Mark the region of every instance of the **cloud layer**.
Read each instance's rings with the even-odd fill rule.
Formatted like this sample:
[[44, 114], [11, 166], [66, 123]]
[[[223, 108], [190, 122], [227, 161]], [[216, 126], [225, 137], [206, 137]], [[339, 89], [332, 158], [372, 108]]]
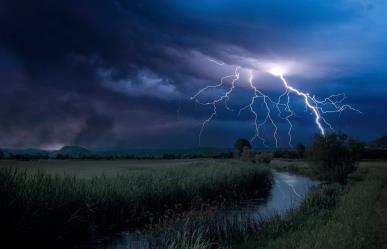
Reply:
[[[387, 32], [385, 28], [387, 4], [380, 0], [374, 1], [348, 0], [328, 1], [320, 0], [272, 1], [268, 0], [254, 1], [209, 0], [195, 1], [163, 0], [159, 1], [98, 0], [38, 1], [0, 1], [0, 121], [0, 147], [48, 147], [53, 144], [74, 144], [92, 147], [115, 147], [196, 146], [201, 123], [208, 117], [208, 109], [196, 105], [188, 98], [206, 84], [215, 84], [221, 77], [232, 73], [236, 65], [257, 71], [256, 81], [270, 93], [276, 94], [276, 80], [262, 72], [265, 64], [278, 63], [289, 66], [289, 80], [311, 93], [324, 97], [334, 92], [347, 92], [349, 103], [363, 111], [365, 115], [351, 114], [330, 117], [335, 126], [361, 139], [368, 139], [385, 132], [382, 123], [386, 121], [387, 111], [382, 108], [386, 100], [387, 86], [386, 62], [387, 50]], [[203, 145], [228, 147], [237, 136], [253, 136], [252, 117], [247, 114], [237, 119], [235, 114], [220, 110], [216, 120], [208, 128], [203, 137]], [[295, 118], [295, 141], [306, 141], [316, 130], [301, 108], [299, 117]], [[242, 86], [235, 92], [233, 105], [242, 105], [248, 102], [248, 91]], [[224, 62], [224, 67], [210, 62], [209, 57]], [[210, 92], [207, 97], [214, 96], [218, 92]]]

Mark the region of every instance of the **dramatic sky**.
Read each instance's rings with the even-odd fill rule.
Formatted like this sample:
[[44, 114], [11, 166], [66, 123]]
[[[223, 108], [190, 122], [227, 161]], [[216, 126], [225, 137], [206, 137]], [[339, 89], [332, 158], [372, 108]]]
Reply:
[[[341, 114], [330, 114], [325, 117], [336, 130], [343, 131], [358, 139], [372, 139], [386, 132], [387, 112], [387, 2], [383, 0], [209, 0], [188, 1], [182, 0], [62, 0], [54, 1], [0, 0], [0, 147], [32, 147], [52, 149], [68, 144], [90, 147], [196, 147], [202, 122], [211, 115], [211, 108], [197, 104], [189, 98], [204, 86], [217, 84], [222, 76], [233, 74], [236, 66], [241, 65], [241, 78], [228, 104], [236, 110], [250, 102], [252, 93], [248, 86], [246, 72], [254, 70], [254, 82], [258, 88], [273, 97], [281, 95], [281, 81], [264, 70], [269, 65], [278, 65], [284, 68], [289, 83], [321, 99], [335, 93], [347, 93], [346, 102], [364, 113], [347, 111]], [[223, 104], [218, 104], [218, 114], [203, 132], [202, 146], [229, 147], [237, 137], [254, 137], [253, 115], [246, 111], [238, 117], [237, 112], [227, 112]], [[306, 111], [299, 98], [293, 95], [292, 100], [296, 115], [293, 119], [293, 142], [306, 142], [318, 131], [310, 111]], [[222, 95], [231, 86], [228, 80], [222, 89], [205, 92], [199, 99], [204, 102]], [[287, 146], [287, 128], [284, 120], [276, 119], [281, 137], [280, 146]], [[264, 130], [268, 143], [272, 145], [272, 128], [268, 125]], [[256, 106], [261, 119], [265, 114], [262, 103]], [[223, 66], [213, 63], [213, 59], [224, 62]], [[254, 146], [262, 146], [257, 140]]]

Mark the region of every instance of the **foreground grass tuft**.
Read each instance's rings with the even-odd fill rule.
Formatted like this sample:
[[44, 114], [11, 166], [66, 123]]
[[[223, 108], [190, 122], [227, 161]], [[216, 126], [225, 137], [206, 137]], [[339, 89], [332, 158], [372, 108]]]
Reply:
[[188, 249], [186, 248], [193, 249], [208, 249], [212, 248], [212, 244], [209, 240], [205, 239], [201, 231], [199, 230], [198, 230], [193, 233], [181, 232], [176, 233], [171, 241], [166, 243], [167, 245], [166, 249]]

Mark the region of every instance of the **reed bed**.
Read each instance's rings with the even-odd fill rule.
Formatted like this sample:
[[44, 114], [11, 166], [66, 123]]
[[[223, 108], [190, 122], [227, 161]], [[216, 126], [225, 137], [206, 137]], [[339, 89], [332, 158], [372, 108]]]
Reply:
[[171, 167], [129, 172], [115, 176], [101, 176], [88, 179], [74, 176], [50, 175], [39, 172], [32, 173], [25, 170], [9, 168], [0, 170], [0, 217], [3, 229], [2, 234], [7, 241], [31, 243], [50, 243], [71, 240], [125, 228], [143, 228], [147, 226], [159, 226], [171, 221], [178, 221], [198, 212], [205, 212], [214, 208], [254, 196], [261, 196], [267, 194], [271, 185], [271, 174], [270, 169], [257, 165], [230, 160], [226, 161], [211, 160], [211, 161], [196, 162], [182, 167]]

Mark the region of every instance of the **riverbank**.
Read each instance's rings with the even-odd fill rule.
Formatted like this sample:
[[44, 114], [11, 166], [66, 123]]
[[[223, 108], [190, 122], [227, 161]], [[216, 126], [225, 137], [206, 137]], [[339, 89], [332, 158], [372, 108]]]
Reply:
[[[261, 224], [254, 222], [245, 222], [240, 226], [245, 226], [246, 230], [230, 228], [229, 237], [234, 239], [227, 247], [239, 249], [278, 249], [291, 248], [342, 249], [365, 248], [369, 249], [386, 248], [385, 234], [387, 222], [386, 201], [384, 197], [387, 192], [387, 164], [383, 162], [361, 162], [357, 170], [349, 176], [345, 185], [335, 183], [327, 185], [323, 188], [313, 191], [302, 203], [300, 207], [289, 211], [286, 217], [281, 215], [275, 216]], [[221, 241], [217, 240], [212, 237], [204, 236], [206, 234], [199, 228], [196, 237], [190, 237], [193, 233], [185, 235], [190, 239], [183, 240], [179, 237], [173, 241], [168, 248], [181, 249], [202, 249], [225, 248]]]
[[279, 248], [314, 248], [329, 249], [333, 248], [337, 249], [346, 248], [382, 248], [383, 229], [386, 224], [381, 224], [380, 220], [386, 220], [386, 213], [379, 212], [378, 217], [376, 214], [376, 208], [382, 206], [383, 204], [376, 205], [383, 190], [387, 185], [387, 164], [381, 165], [383, 163], [365, 163], [363, 162], [355, 173], [350, 176], [348, 181], [345, 186], [334, 184], [313, 193], [305, 200], [300, 208], [284, 220], [276, 219], [264, 225], [263, 229], [256, 235], [249, 238], [234, 247], [242, 249], [259, 248], [271, 249]]
[[113, 176], [83, 177], [76, 176], [52, 175], [34, 171], [10, 168], [1, 168], [0, 173], [0, 218], [2, 222], [2, 241], [12, 245], [26, 244], [53, 245], [60, 243], [123, 228], [139, 228], [149, 226], [159, 226], [165, 223], [189, 217], [191, 212], [205, 212], [214, 208], [251, 197], [267, 195], [271, 185], [271, 173], [269, 168], [233, 160], [197, 160], [183, 165], [174, 166], [172, 160], [169, 167], [141, 167], [141, 165], [131, 168], [128, 172]]
[[322, 178], [317, 175], [310, 166], [308, 161], [303, 159], [280, 159], [276, 158], [278, 159], [273, 159], [269, 165], [269, 167], [275, 170], [282, 172], [289, 172], [297, 175], [301, 175], [306, 176], [313, 179], [320, 179]]

